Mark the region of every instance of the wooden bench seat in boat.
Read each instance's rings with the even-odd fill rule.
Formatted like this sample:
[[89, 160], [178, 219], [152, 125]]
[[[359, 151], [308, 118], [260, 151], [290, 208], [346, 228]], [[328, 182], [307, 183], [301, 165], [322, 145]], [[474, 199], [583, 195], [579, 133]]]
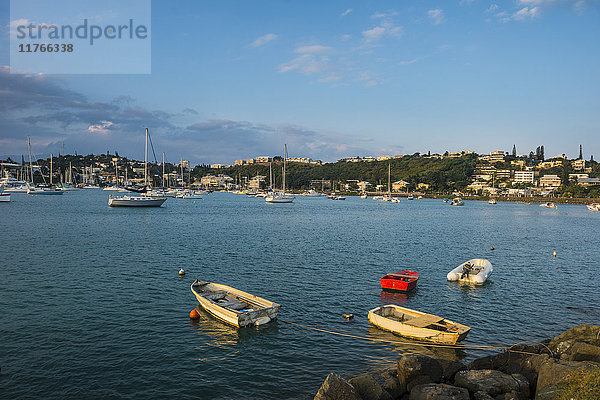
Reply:
[[426, 314], [428, 315], [423, 315], [403, 322], [406, 324], [419, 328], [423, 328], [429, 325], [433, 324], [437, 324], [442, 321], [444, 319], [433, 315]]

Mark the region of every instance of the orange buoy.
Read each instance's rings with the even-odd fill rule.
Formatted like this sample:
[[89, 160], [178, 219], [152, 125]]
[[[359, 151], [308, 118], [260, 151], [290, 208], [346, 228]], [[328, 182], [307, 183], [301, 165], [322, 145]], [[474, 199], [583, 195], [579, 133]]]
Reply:
[[190, 313], [190, 319], [195, 320], [199, 319], [200, 317], [200, 315], [196, 308], [194, 308]]

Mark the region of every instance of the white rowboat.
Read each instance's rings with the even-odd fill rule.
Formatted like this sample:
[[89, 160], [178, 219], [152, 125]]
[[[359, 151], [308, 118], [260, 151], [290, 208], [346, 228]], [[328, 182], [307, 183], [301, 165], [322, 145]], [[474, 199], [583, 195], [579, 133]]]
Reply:
[[454, 344], [464, 339], [470, 330], [470, 327], [433, 315], [395, 305], [386, 305], [370, 310], [368, 315], [369, 321], [379, 328], [413, 339], [426, 341], [443, 344]]
[[203, 281], [196, 280], [191, 284], [191, 289], [203, 309], [219, 319], [229, 324], [237, 327], [241, 327], [265, 324], [276, 318], [281, 305], [270, 301], [225, 285]]

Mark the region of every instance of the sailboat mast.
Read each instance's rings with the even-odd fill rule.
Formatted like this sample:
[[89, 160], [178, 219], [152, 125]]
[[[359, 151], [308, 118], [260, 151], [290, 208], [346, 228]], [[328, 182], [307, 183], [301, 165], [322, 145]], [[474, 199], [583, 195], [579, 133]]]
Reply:
[[51, 152], [50, 163], [50, 185], [54, 184], [53, 183], [53, 162], [52, 157], [53, 159], [53, 155]]
[[391, 195], [391, 164], [388, 164], [388, 195]]
[[161, 184], [164, 191], [165, 184], [164, 186], [165, 168], [165, 154], [163, 151], [162, 158], [162, 175]]
[[145, 131], [145, 153], [144, 172], [144, 184], [145, 188], [148, 184], [147, 175], [147, 167], [148, 147], [148, 128], [146, 128]]
[[30, 138], [29, 136], [27, 137], [28, 143], [29, 162], [30, 166], [30, 175], [32, 185], [34, 183], [33, 178], [33, 171], [32, 162], [31, 151]]
[[286, 187], [286, 168], [287, 152], [287, 148], [285, 143], [284, 145], [284, 156], [283, 175], [283, 192], [285, 195]]
[[270, 164], [270, 188], [271, 192], [273, 190], [273, 186], [272, 171], [272, 161]]

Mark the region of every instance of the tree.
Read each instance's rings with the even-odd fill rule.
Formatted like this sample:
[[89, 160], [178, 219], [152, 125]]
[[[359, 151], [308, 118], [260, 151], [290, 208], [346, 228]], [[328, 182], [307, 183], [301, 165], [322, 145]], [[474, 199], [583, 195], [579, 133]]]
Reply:
[[512, 156], [515, 157], [517, 156], [516, 144], [513, 145]]

